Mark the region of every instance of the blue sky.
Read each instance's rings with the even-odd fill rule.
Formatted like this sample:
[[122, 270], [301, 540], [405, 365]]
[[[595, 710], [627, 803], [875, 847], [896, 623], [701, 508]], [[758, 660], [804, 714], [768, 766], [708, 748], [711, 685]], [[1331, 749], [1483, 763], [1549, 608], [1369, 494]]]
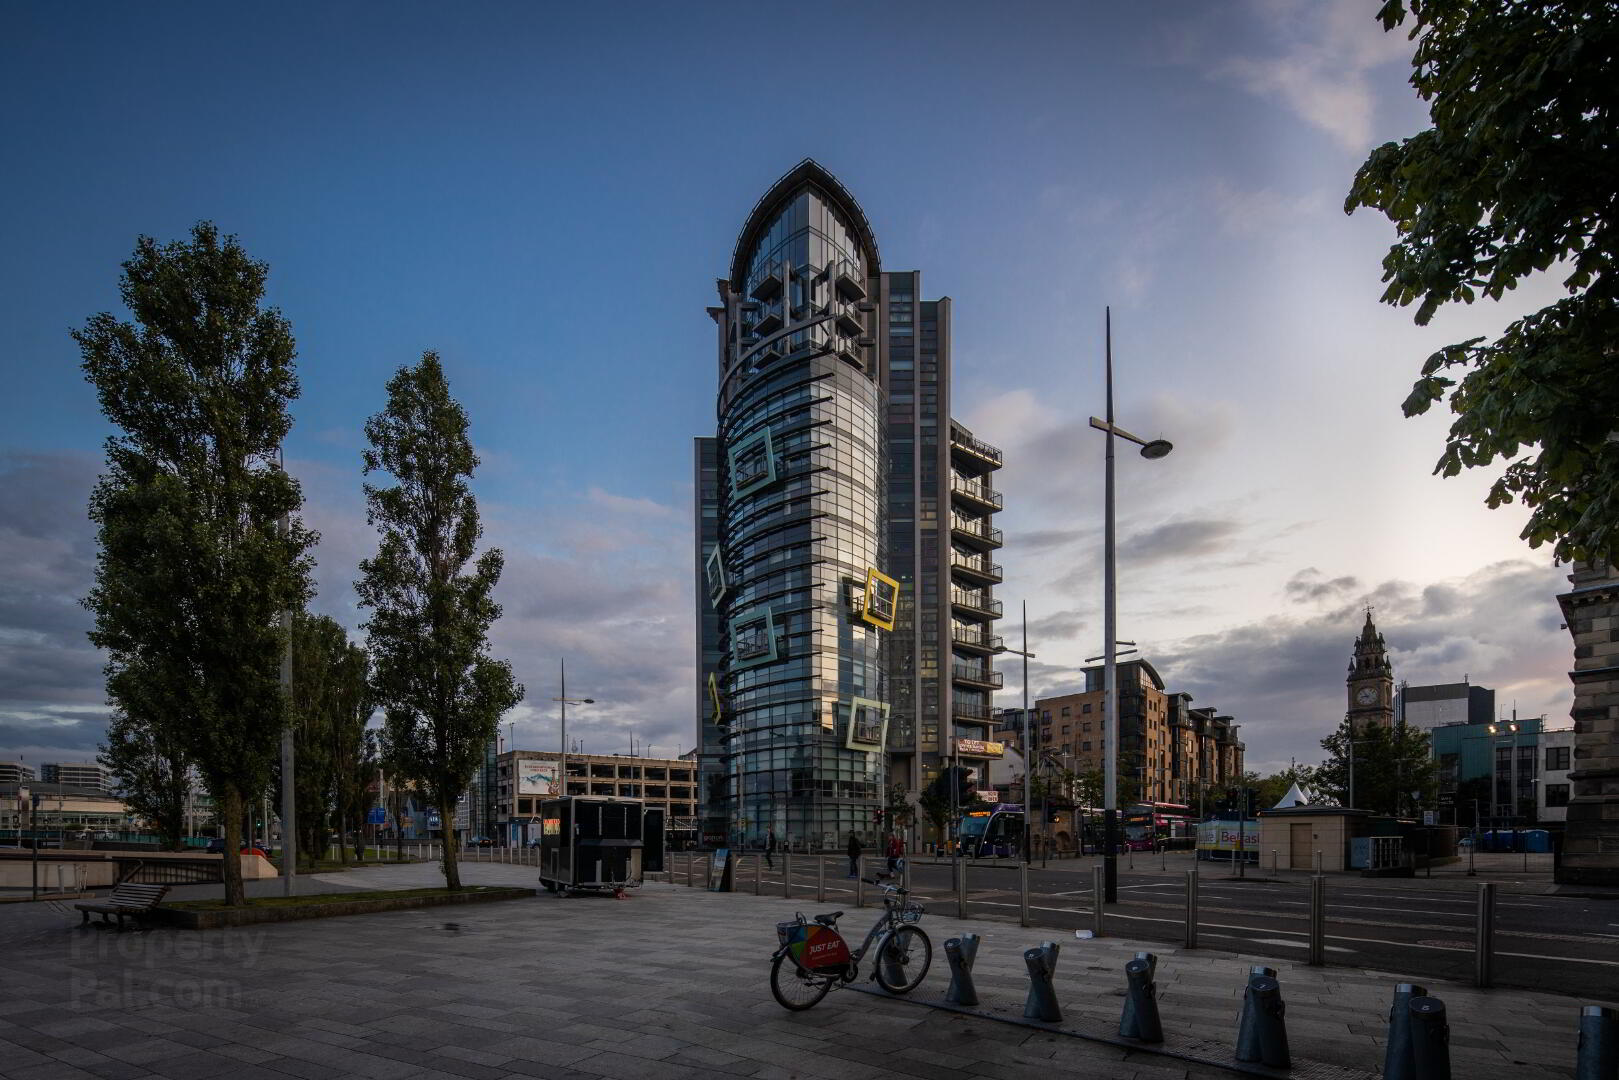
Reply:
[[1083, 421], [1099, 409], [1101, 308], [1114, 305], [1122, 424], [1177, 443], [1170, 459], [1121, 464], [1122, 624], [1178, 686], [1238, 717], [1256, 765], [1308, 757], [1342, 711], [1342, 678], [1364, 601], [1376, 604], [1402, 677], [1417, 683], [1473, 677], [1529, 711], [1566, 719], [1568, 645], [1553, 600], [1561, 572], [1516, 539], [1523, 513], [1482, 509], [1486, 478], [1432, 479], [1445, 419], [1402, 420], [1398, 408], [1424, 355], [1551, 298], [1544, 282], [1515, 293], [1511, 309], [1447, 312], [1424, 330], [1376, 300], [1389, 223], [1340, 209], [1353, 171], [1372, 146], [1423, 127], [1425, 112], [1405, 82], [1410, 45], [1377, 29], [1374, 3], [1261, 0], [1228, 4], [625, 4], [12, 6], [0, 52], [0, 86], [16, 104], [0, 121], [11, 158], [0, 283], [6, 383], [0, 456], [0, 755], [47, 760], [90, 755], [104, 714], [96, 657], [82, 639], [93, 546], [82, 511], [105, 431], [68, 332], [98, 310], [118, 311], [117, 270], [140, 233], [173, 240], [207, 217], [271, 265], [270, 298], [293, 323], [304, 390], [287, 450], [322, 534], [319, 607], [357, 628], [349, 581], [373, 545], [359, 492], [360, 427], [395, 368], [437, 348], [472, 419], [488, 538], [509, 553], [496, 653], [512, 658], [530, 696], [512, 716], [521, 745], [553, 746], [556, 659], [568, 655], [571, 690], [603, 702], [573, 726], [592, 750], [627, 750], [631, 732], [663, 753], [691, 746], [690, 437], [713, 430], [714, 340], [705, 308], [747, 211], [775, 178], [807, 155], [831, 168], [867, 209], [888, 269], [922, 269], [926, 293], [955, 299], [956, 414], [1006, 450], [1007, 603], [1030, 603], [1035, 689], [1064, 690], [1098, 642], [1099, 445]]

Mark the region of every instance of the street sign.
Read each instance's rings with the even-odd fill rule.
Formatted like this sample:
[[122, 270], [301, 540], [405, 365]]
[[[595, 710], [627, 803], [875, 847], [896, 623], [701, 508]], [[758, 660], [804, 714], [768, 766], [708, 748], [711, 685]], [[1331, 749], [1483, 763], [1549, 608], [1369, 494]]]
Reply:
[[1424, 826], [1432, 826], [1437, 825], [1437, 811], [1428, 810], [1423, 812], [1423, 822]]
[[367, 816], [367, 824], [376, 825], [382, 825], [386, 824], [387, 818], [386, 809], [379, 807], [374, 807], [369, 810]]

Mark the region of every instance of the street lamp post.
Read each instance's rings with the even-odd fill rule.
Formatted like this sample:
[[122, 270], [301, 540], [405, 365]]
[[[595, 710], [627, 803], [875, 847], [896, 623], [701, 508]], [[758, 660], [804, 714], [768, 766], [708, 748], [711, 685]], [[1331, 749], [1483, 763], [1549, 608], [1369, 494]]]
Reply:
[[1014, 650], [1003, 645], [996, 648], [997, 652], [1018, 655], [1023, 658], [1022, 673], [1023, 678], [1022, 697], [1023, 720], [1025, 735], [1023, 745], [1025, 771], [1024, 776], [1024, 828], [1022, 841], [1023, 861], [1029, 864], [1032, 834], [1032, 818], [1034, 810], [1031, 778], [1035, 762], [1038, 758], [1037, 734], [1031, 717], [1029, 695], [1029, 660], [1036, 657], [1028, 649], [1027, 606], [1025, 600], [1022, 605], [1022, 650]]
[[1106, 421], [1091, 417], [1089, 425], [1106, 433], [1105, 472], [1104, 570], [1104, 735], [1105, 743], [1104, 808], [1104, 875], [1105, 903], [1117, 903], [1117, 760], [1119, 736], [1117, 693], [1116, 532], [1115, 513], [1115, 435], [1137, 444], [1143, 457], [1153, 459], [1164, 457], [1174, 448], [1167, 440], [1144, 440], [1116, 426], [1114, 422], [1112, 344], [1110, 307], [1106, 313], [1105, 356], [1106, 386]]
[[566, 709], [569, 704], [590, 704], [595, 702], [593, 698], [569, 699], [566, 695], [565, 657], [559, 660], [560, 668], [560, 696], [552, 699], [560, 704], [561, 731], [561, 744], [558, 773], [559, 796], [567, 796], [567, 762], [568, 750], [566, 726]]

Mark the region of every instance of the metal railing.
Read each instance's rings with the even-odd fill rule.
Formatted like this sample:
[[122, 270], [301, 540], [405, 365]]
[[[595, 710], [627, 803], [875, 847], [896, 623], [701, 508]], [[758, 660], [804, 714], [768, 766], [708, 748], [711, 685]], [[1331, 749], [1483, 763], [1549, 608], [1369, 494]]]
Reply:
[[958, 515], [952, 515], [951, 528], [955, 531], [986, 540], [996, 545], [1000, 545], [1004, 542], [1002, 530]]
[[970, 631], [952, 627], [952, 640], [957, 643], [993, 650], [999, 650], [1003, 645], [1003, 638], [999, 635], [990, 634], [976, 631]]
[[998, 688], [1003, 685], [1003, 676], [1001, 672], [964, 664], [954, 664], [951, 669], [955, 678], [988, 684]]
[[951, 559], [951, 565], [999, 580], [1003, 577], [1003, 569], [1001, 565], [979, 556], [967, 556], [952, 550]]
[[959, 493], [993, 506], [998, 510], [1003, 507], [1003, 498], [1001, 494], [986, 484], [975, 483], [952, 475], [951, 491]]
[[979, 456], [994, 461], [998, 466], [1003, 461], [1002, 452], [999, 448], [975, 438], [967, 434], [959, 428], [952, 426], [950, 434], [952, 444], [967, 450]]
[[1003, 611], [1003, 605], [1001, 601], [995, 600], [980, 592], [960, 589], [951, 589], [951, 602], [955, 605], [977, 611], [989, 613], [999, 618]]

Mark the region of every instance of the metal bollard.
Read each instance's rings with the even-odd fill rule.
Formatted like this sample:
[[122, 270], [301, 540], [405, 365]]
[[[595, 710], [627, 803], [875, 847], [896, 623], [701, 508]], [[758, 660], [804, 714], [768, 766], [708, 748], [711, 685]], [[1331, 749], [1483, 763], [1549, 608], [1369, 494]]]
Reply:
[[1156, 957], [1149, 952], [1138, 952], [1125, 968], [1127, 983], [1126, 997], [1119, 1027], [1119, 1035], [1145, 1042], [1159, 1043], [1163, 1041], [1163, 1032], [1156, 1002], [1155, 981]]
[[855, 897], [857, 909], [865, 906], [864, 875], [864, 859], [859, 857], [856, 861], [856, 874]]
[[1448, 1045], [1449, 1031], [1445, 1007], [1440, 999], [1418, 995], [1407, 1002], [1410, 1026], [1413, 1067], [1413, 1076], [1422, 1080], [1451, 1080], [1450, 1058]]
[[967, 915], [967, 862], [963, 856], [957, 860], [958, 871], [957, 876], [957, 896], [958, 918], [966, 919]]
[[1410, 999], [1427, 997], [1426, 989], [1417, 984], [1401, 983], [1396, 986], [1390, 1014], [1383, 1075], [1384, 1080], [1417, 1080], [1413, 1054], [1410, 1012], [1407, 1007]]
[[1061, 1013], [1053, 985], [1053, 976], [1059, 953], [1059, 945], [1054, 942], [1045, 942], [1037, 947], [1025, 951], [1024, 957], [1030, 980], [1030, 984], [1024, 1011], [1024, 1017], [1050, 1023], [1061, 1022]]
[[1326, 878], [1317, 877], [1310, 880], [1310, 900], [1308, 950], [1308, 965], [1313, 966], [1325, 966]]
[[783, 893], [784, 898], [791, 898], [792, 876], [792, 856], [790, 850], [783, 853], [784, 862], [783, 869], [784, 876]]
[[1314, 873], [1317, 877], [1322, 876], [1323, 872], [1323, 860], [1321, 850], [1314, 851], [1313, 857]]
[[1575, 1080], [1612, 1080], [1619, 1075], [1619, 1010], [1597, 1006], [1586, 1006], [1581, 1008]]
[[817, 875], [816, 888], [816, 897], [817, 903], [824, 903], [825, 899], [825, 861], [823, 856], [816, 856], [816, 871]]
[[967, 1006], [978, 1005], [979, 1001], [971, 974], [980, 942], [979, 935], [969, 933], [956, 938], [948, 939], [943, 945], [951, 973], [951, 981], [945, 996], [946, 1002]]
[[1104, 867], [1099, 865], [1093, 868], [1093, 932], [1095, 937], [1100, 938], [1104, 935], [1105, 903]]
[[1285, 1008], [1275, 970], [1256, 965], [1250, 971], [1239, 1027], [1235, 1057], [1238, 1062], [1258, 1062], [1274, 1068], [1289, 1068], [1291, 1063], [1285, 1025]]
[[1483, 989], [1493, 985], [1493, 936], [1496, 887], [1494, 883], [1480, 883], [1479, 889], [1475, 933], [1475, 985]]
[[1020, 925], [1027, 928], [1030, 924], [1029, 901], [1028, 866], [1027, 862], [1019, 862], [1019, 887]]
[[1197, 948], [1198, 922], [1198, 888], [1199, 874], [1196, 868], [1186, 871], [1185, 949]]
[[1272, 848], [1272, 876], [1278, 876], [1278, 857], [1279, 849]]
[[1167, 850], [1161, 843], [1159, 848], [1160, 860], [1160, 870], [1167, 870]]
[[754, 887], [755, 895], [762, 895], [762, 879], [763, 859], [762, 855], [756, 854], [753, 858], [754, 872]]

